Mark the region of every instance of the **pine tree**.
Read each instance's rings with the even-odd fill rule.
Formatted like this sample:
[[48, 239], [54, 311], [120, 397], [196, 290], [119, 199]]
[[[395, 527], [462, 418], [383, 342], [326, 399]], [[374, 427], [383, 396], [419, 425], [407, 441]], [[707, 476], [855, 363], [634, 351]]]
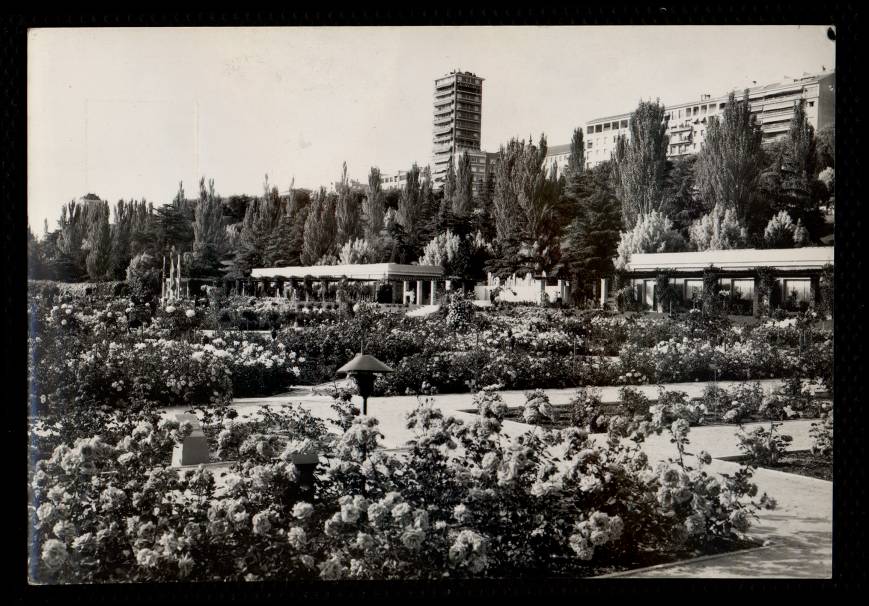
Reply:
[[613, 261], [620, 237], [621, 221], [621, 209], [618, 201], [612, 193], [604, 189], [598, 189], [589, 196], [582, 198], [583, 202], [580, 212], [567, 231], [568, 246], [565, 252], [565, 264], [571, 274], [574, 293], [583, 292], [588, 295], [592, 289], [595, 281], [611, 273], [613, 269]]
[[612, 164], [615, 192], [622, 205], [623, 222], [628, 229], [633, 227], [639, 216], [661, 208], [663, 200], [663, 180], [668, 141], [664, 119], [665, 107], [657, 102], [640, 102], [638, 108], [632, 113], [629, 124], [630, 137], [620, 136], [617, 142]]
[[695, 171], [696, 181], [701, 197], [709, 209], [717, 205], [736, 209], [738, 220], [744, 221], [750, 212], [762, 165], [762, 132], [751, 112], [747, 89], [741, 101], [737, 101], [734, 93], [730, 94], [721, 119], [710, 117], [704, 142], [696, 162]]

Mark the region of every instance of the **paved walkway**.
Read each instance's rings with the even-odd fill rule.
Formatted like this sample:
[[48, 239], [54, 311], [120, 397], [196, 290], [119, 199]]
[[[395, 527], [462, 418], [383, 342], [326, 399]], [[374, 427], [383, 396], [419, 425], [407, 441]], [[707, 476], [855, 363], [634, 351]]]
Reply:
[[[637, 577], [829, 578], [832, 574], [832, 483], [802, 476], [758, 468], [754, 477], [761, 494], [765, 492], [778, 501], [776, 510], [759, 512], [759, 519], [752, 527], [751, 536], [770, 543], [765, 548], [619, 575]], [[385, 448], [401, 448], [414, 436], [405, 426], [405, 415], [419, 402], [416, 396], [369, 398], [368, 414], [379, 419]], [[266, 404], [276, 406], [299, 404], [321, 418], [334, 418], [330, 408], [331, 398], [322, 394], [322, 388], [298, 387], [287, 395], [264, 398], [239, 398], [232, 402], [242, 416]], [[688, 451], [695, 454], [705, 449], [713, 458], [740, 455], [733, 425], [721, 425], [691, 428]], [[460, 419], [471, 421], [475, 415], [460, 411], [472, 408], [470, 394], [443, 394], [429, 397], [435, 406]], [[792, 436], [791, 450], [803, 450], [811, 447], [810, 420], [784, 421], [781, 431]], [[642, 446], [652, 463], [676, 456], [667, 436], [651, 436]], [[686, 391], [690, 397], [701, 396], [705, 383], [666, 384], [666, 389]], [[568, 403], [576, 389], [546, 389], [546, 393], [554, 404]], [[502, 391], [501, 396], [509, 406], [522, 406], [525, 401], [524, 391]], [[714, 460], [709, 470], [718, 473], [733, 473], [740, 467], [736, 463]], [[528, 430], [528, 425], [512, 421], [504, 421], [504, 433], [514, 435]], [[602, 400], [617, 401], [618, 386], [601, 387]], [[637, 387], [648, 396], [657, 395], [657, 386], [651, 385]], [[760, 381], [765, 390], [772, 390], [781, 383], [777, 380]], [[167, 413], [182, 412], [186, 407], [172, 407]], [[719, 386], [726, 388], [735, 383], [721, 381]], [[604, 441], [606, 435], [596, 434], [593, 439]], [[745, 426], [750, 429], [763, 423], [752, 423]]]

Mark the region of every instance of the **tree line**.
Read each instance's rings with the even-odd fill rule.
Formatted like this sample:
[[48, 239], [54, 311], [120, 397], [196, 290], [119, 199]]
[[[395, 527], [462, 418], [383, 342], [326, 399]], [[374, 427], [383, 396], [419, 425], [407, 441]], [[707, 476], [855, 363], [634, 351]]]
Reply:
[[501, 147], [488, 180], [476, 185], [470, 157], [464, 153], [450, 163], [443, 187], [435, 189], [429, 168], [413, 165], [401, 190], [383, 190], [378, 167], [371, 167], [366, 184], [350, 183], [346, 162], [334, 187], [313, 190], [291, 186], [282, 194], [266, 175], [261, 196], [219, 196], [213, 180], [200, 179], [198, 197], [187, 197], [182, 183], [171, 202], [158, 206], [147, 200], [120, 200], [113, 206], [91, 194], [63, 205], [55, 230], [45, 225], [41, 239], [27, 229], [30, 277], [69, 281], [130, 279], [130, 270], [159, 277], [163, 256], [180, 252], [190, 277], [235, 279], [247, 276], [254, 267], [392, 262], [441, 264], [451, 277], [471, 281], [484, 278], [487, 271], [502, 277], [525, 272], [570, 278], [576, 302], [593, 296], [595, 283], [636, 252], [768, 246], [780, 247], [817, 243], [826, 234], [822, 206], [832, 204], [834, 163], [832, 130], [815, 135], [799, 103], [786, 138], [764, 146], [761, 128], [751, 114], [747, 94], [739, 101], [732, 94], [720, 119], [709, 117], [705, 141], [698, 154], [669, 160], [664, 106], [657, 102], [641, 102], [630, 117], [629, 136], [619, 138], [611, 159], [587, 170], [583, 129], [573, 131], [568, 163], [560, 175], [554, 163], [547, 165], [547, 138], [512, 139]]

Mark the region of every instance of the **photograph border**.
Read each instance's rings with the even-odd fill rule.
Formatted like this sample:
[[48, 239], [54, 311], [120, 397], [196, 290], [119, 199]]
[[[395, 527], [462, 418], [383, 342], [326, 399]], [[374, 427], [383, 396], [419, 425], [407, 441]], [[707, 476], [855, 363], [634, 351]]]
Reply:
[[[861, 150], [863, 141], [861, 107], [858, 39], [864, 35], [862, 13], [855, 5], [826, 2], [782, 12], [784, 4], [720, 4], [704, 6], [670, 4], [654, 7], [612, 3], [596, 8], [367, 10], [360, 9], [320, 11], [197, 13], [59, 13], [23, 14], [0, 17], [4, 36], [0, 58], [4, 83], [2, 145], [3, 243], [7, 263], [3, 277], [6, 366], [10, 413], [5, 427], [8, 468], [23, 475], [16, 487], [26, 485], [26, 470], [19, 460], [27, 445], [27, 433], [18, 431], [26, 422], [27, 383], [26, 260], [27, 141], [26, 137], [27, 29], [37, 27], [209, 27], [247, 26], [552, 25], [759, 25], [834, 24], [837, 82], [836, 122], [836, 188], [843, 203], [836, 207], [835, 319], [840, 328], [834, 334], [836, 433], [834, 469], [833, 579], [815, 581], [789, 581], [694, 579], [679, 580], [680, 599], [728, 591], [757, 594], [803, 593], [810, 588], [825, 592], [862, 585], [867, 573], [861, 556], [865, 549], [865, 426], [863, 335], [865, 315], [863, 254], [855, 245], [862, 239], [865, 183], [862, 154], [842, 154], [841, 150]], [[128, 601], [284, 601], [288, 599], [372, 599], [439, 597], [472, 597], [492, 599], [514, 596], [558, 598], [586, 594], [604, 597], [641, 593], [648, 598], [672, 596], [674, 581], [626, 579], [563, 579], [516, 581], [497, 580], [428, 582], [224, 583], [87, 586], [31, 586], [27, 584], [26, 545], [27, 529], [22, 506], [14, 497], [6, 500], [17, 537], [5, 543], [11, 556], [4, 569], [11, 587], [28, 603], [114, 599]]]

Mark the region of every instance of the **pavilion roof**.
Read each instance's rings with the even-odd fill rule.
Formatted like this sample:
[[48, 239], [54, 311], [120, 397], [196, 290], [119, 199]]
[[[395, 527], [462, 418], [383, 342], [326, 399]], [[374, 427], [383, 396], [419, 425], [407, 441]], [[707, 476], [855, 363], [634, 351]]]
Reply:
[[784, 249], [735, 249], [692, 252], [636, 253], [631, 254], [630, 260], [625, 269], [630, 273], [661, 269], [680, 271], [691, 271], [702, 270], [711, 266], [724, 270], [745, 270], [760, 267], [768, 267], [778, 269], [820, 269], [828, 264], [834, 264], [834, 247], [803, 247]]
[[444, 269], [440, 266], [385, 263], [377, 264], [355, 264], [311, 266], [297, 266], [254, 268], [251, 273], [251, 278], [293, 278], [302, 279], [309, 275], [316, 280], [325, 278], [338, 280], [345, 277], [349, 280], [366, 281], [405, 280], [435, 280], [444, 278]]

